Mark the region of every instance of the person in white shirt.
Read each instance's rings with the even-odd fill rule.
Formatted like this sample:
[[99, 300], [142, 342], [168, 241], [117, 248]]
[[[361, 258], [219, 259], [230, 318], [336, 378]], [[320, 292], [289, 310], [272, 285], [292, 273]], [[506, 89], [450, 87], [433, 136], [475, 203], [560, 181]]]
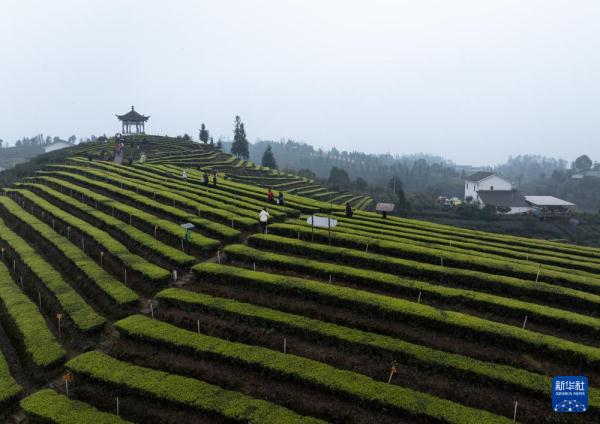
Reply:
[[182, 172], [182, 179], [187, 182], [187, 177], [188, 177], [186, 172], [184, 169]]
[[262, 230], [263, 233], [266, 233], [267, 223], [268, 225], [269, 214], [265, 206], [260, 212], [259, 215], [259, 220]]

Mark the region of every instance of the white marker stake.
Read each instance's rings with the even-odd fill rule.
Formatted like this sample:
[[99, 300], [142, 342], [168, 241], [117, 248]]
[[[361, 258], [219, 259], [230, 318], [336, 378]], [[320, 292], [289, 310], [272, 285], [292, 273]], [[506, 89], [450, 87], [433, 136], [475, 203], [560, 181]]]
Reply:
[[23, 290], [24, 290], [23, 279], [21, 275], [20, 278], [20, 282], [22, 289]]
[[150, 302], [150, 306], [151, 316], [154, 321], [154, 317], [153, 304], [154, 303]]
[[231, 227], [234, 228], [234, 222], [235, 221], [231, 220]]
[[419, 305], [421, 300], [421, 296], [422, 292], [420, 290], [418, 298], [418, 303]]
[[444, 267], [442, 266], [444, 266], [443, 260], [443, 257], [440, 257], [440, 266]]
[[129, 218], [129, 225], [132, 225], [132, 216], [130, 213]]
[[297, 239], [300, 240], [300, 232], [298, 232], [297, 235]]
[[66, 395], [68, 398], [69, 394], [68, 380], [65, 381], [66, 391]]
[[67, 229], [67, 238], [70, 239], [70, 226], [68, 226]]
[[174, 281], [177, 281], [178, 277], [177, 270], [173, 270], [172, 273], [172, 277]]
[[253, 262], [253, 271], [256, 272], [256, 264], [257, 263]]
[[329, 278], [329, 282], [331, 285], [332, 281], [332, 276], [330, 273]]
[[526, 260], [528, 263], [529, 259], [529, 254], [527, 254], [526, 256]]
[[154, 229], [154, 237], [157, 238], [157, 226], [155, 226]]
[[124, 282], [126, 285], [127, 281], [127, 271], [128, 270], [124, 269]]
[[218, 264], [221, 264], [220, 252], [218, 250], [217, 253]]
[[515, 403], [514, 412], [513, 421], [516, 422], [516, 418], [517, 412], [518, 403], [516, 400]]
[[391, 370], [390, 373], [387, 384], [390, 384], [391, 382], [391, 380], [393, 376], [393, 370]]
[[287, 342], [285, 337], [284, 339], [283, 348], [283, 352], [286, 353], [287, 353]]
[[116, 408], [117, 416], [120, 416], [119, 407], [119, 398], [117, 395], [116, 400]]
[[41, 292], [38, 291], [39, 308], [40, 310], [42, 309], [42, 305]]
[[368, 242], [366, 245], [365, 252], [368, 252]]
[[199, 335], [200, 333], [200, 320], [197, 320], [197, 329]]
[[102, 250], [100, 253], [100, 264], [102, 268], [103, 265], [103, 259], [104, 253]]
[[527, 314], [524, 319], [524, 320], [523, 324], [522, 329], [526, 329], [525, 328], [527, 321]]
[[85, 250], [85, 243], [83, 235], [81, 240], [82, 244], [82, 250], [86, 251]]
[[16, 262], [17, 261], [13, 260], [13, 272], [17, 271], [16, 270]]
[[3, 262], [5, 258], [5, 248], [3, 248], [1, 249], [2, 257]]
[[541, 268], [541, 264], [539, 264], [539, 265], [536, 277], [536, 283], [538, 282]]
[[184, 240], [182, 237], [181, 242], [181, 249], [183, 252], [184, 248]]

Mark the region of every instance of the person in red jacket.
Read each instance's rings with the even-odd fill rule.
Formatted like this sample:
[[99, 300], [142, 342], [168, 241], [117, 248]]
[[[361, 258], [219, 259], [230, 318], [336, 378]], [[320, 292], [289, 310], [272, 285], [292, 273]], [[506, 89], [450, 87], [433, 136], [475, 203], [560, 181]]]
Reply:
[[274, 204], [274, 195], [271, 189], [269, 187], [267, 195], [267, 201], [272, 204], [273, 202]]

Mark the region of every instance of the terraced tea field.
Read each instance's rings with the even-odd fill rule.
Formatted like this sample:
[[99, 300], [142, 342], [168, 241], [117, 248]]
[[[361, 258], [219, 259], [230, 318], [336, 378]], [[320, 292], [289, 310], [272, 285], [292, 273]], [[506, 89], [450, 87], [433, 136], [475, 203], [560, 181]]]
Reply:
[[[110, 146], [98, 143], [77, 146], [65, 162], [54, 163], [1, 191], [0, 216], [0, 421], [71, 423], [449, 423], [510, 423], [514, 420], [527, 423], [565, 422], [592, 423], [600, 420], [600, 249], [456, 228], [369, 212], [370, 198], [350, 193], [331, 193], [313, 181], [265, 169], [202, 145], [161, 137], [128, 138], [127, 153], [134, 163], [121, 165], [99, 160], [96, 155]], [[555, 414], [550, 407], [551, 380], [554, 375], [586, 375], [590, 381], [589, 410], [582, 414]], [[257, 217], [266, 200], [266, 187], [286, 192], [285, 205], [269, 205], [271, 221], [266, 235], [260, 232]], [[305, 219], [312, 213], [331, 214], [340, 222], [332, 231], [310, 228]], [[218, 184], [203, 185], [202, 172], [218, 170]], [[353, 218], [346, 218], [343, 212], [347, 200], [357, 207]], [[184, 236], [183, 223], [194, 224], [190, 237]], [[146, 163], [137, 162], [142, 150], [148, 155]]]

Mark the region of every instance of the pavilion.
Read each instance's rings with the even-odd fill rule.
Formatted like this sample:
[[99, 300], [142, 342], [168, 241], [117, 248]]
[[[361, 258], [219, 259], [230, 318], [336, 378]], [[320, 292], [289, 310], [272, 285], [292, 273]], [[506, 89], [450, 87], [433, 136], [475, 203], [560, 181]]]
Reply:
[[[140, 114], [134, 110], [134, 106], [131, 106], [131, 110], [127, 113], [123, 115], [116, 115], [118, 119], [122, 122], [122, 134], [144, 134], [145, 128], [144, 129], [145, 123], [149, 118], [151, 116], [145, 116]], [[132, 131], [133, 128], [136, 131]]]

